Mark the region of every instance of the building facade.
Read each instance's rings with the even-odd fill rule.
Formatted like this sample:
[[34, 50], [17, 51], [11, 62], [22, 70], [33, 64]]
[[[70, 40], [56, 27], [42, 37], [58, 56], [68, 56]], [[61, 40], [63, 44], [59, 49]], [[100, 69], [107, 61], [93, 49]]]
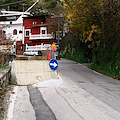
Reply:
[[[7, 11], [1, 11], [6, 14], [2, 15], [0, 15], [0, 26], [2, 29], [2, 30], [6, 35], [6, 40], [9, 40], [13, 43], [11, 43], [13, 46], [13, 52], [16, 54], [21, 54], [29, 48], [43, 48], [44, 50], [48, 48], [48, 46], [50, 46], [54, 43], [56, 43], [57, 44], [61, 39], [60, 35], [58, 38], [58, 35], [59, 31], [61, 35], [62, 31], [62, 30], [58, 28], [58, 21], [56, 21], [56, 18], [55, 18], [50, 15], [40, 15], [34, 16], [27, 12], [23, 12]], [[8, 44], [7, 42], [6, 44]], [[35, 47], [32, 47], [33, 46]]]
[[[5, 34], [5, 38], [3, 41], [1, 38], [0, 43], [0, 45], [4, 47], [8, 45], [8, 44], [12, 44], [11, 45], [13, 48], [12, 49], [14, 53], [17, 53], [16, 49], [17, 47], [18, 42], [19, 44], [23, 44], [23, 37], [24, 39], [23, 32], [23, 17], [28, 16], [31, 14], [29, 13], [24, 12], [8, 11], [0, 11], [4, 14], [0, 15], [0, 27], [1, 31]], [[15, 45], [15, 49], [14, 47]]]
[[24, 44], [27, 44], [28, 46], [32, 46], [44, 44], [52, 44], [53, 42], [57, 42], [56, 39], [55, 35], [56, 33], [55, 27], [56, 27], [54, 23], [55, 23], [55, 20], [48, 15], [38, 15], [40, 16], [36, 16], [24, 17], [23, 23], [24, 31]]

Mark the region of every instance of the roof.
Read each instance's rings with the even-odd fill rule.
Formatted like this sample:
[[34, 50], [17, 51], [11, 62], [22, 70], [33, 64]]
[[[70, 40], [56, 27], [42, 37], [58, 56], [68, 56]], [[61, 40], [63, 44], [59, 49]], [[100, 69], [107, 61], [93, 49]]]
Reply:
[[23, 12], [13, 11], [2, 11], [0, 12], [4, 14], [0, 15], [0, 21], [15, 21], [22, 15], [29, 15], [31, 14], [27, 12]]
[[12, 15], [10, 16], [0, 16], [0, 21], [13, 21], [17, 19], [19, 19], [17, 18], [21, 16], [19, 15]]
[[29, 19], [40, 18], [49, 17], [51, 15], [35, 15], [33, 16], [23, 17], [23, 19]]

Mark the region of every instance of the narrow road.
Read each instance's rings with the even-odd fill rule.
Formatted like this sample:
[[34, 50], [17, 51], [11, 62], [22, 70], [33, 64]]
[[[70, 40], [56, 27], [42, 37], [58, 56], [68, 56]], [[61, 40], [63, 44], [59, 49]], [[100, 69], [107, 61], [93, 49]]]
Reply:
[[31, 86], [15, 86], [15, 90], [11, 101], [11, 106], [12, 106], [8, 115], [9, 116], [7, 120], [62, 120], [120, 120], [120, 81], [111, 78], [96, 72], [92, 70], [81, 64], [79, 64], [70, 60], [62, 59], [57, 62], [59, 62], [59, 66], [58, 70], [59, 72], [60, 78], [56, 80], [54, 79], [46, 81], [40, 82], [39, 84]]
[[111, 78], [106, 76], [93, 71], [85, 66], [81, 65], [83, 64], [76, 63], [70, 60], [63, 59], [59, 61], [59, 71], [60, 73], [68, 78], [74, 82], [77, 83], [78, 86], [83, 89], [90, 94], [101, 101], [108, 105], [119, 112], [120, 112], [120, 81]]

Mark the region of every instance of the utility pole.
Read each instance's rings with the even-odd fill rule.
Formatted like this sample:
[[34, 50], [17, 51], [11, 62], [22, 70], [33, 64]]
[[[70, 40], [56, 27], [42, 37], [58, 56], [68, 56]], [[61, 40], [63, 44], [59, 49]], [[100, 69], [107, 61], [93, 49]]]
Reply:
[[8, 6], [8, 12], [10, 10], [10, 6]]
[[58, 46], [59, 44], [59, 40], [60, 36], [59, 31], [60, 31], [59, 26], [59, 14], [58, 17]]
[[23, 11], [24, 13], [24, 8], [25, 4], [23, 2]]

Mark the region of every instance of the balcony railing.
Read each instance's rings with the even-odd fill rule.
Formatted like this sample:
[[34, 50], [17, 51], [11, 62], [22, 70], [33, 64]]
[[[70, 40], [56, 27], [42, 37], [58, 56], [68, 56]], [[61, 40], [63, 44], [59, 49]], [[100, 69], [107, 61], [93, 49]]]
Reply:
[[40, 34], [38, 35], [30, 35], [30, 40], [41, 39], [54, 39], [56, 37], [52, 34]]
[[26, 43], [26, 51], [29, 50], [48, 50], [46, 49], [50, 50], [51, 48], [51, 44], [43, 44], [43, 43], [40, 45], [32, 46], [28, 46]]

